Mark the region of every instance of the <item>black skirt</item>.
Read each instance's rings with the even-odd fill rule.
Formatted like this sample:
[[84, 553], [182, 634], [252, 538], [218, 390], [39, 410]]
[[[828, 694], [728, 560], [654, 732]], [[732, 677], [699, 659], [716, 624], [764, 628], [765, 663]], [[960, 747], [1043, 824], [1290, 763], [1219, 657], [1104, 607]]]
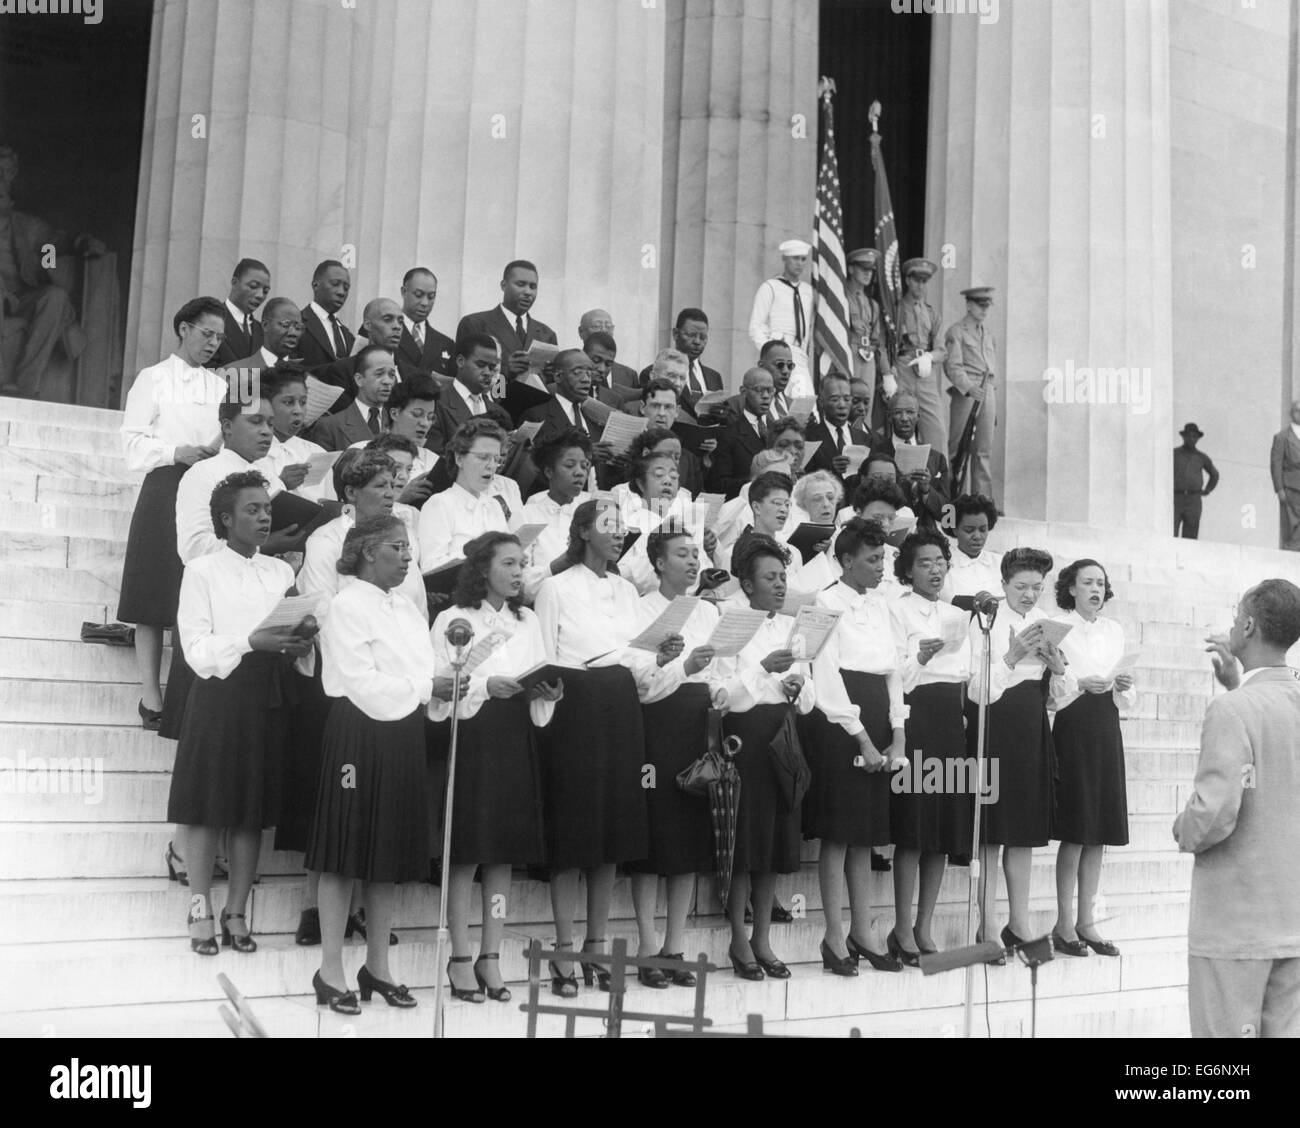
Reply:
[[315, 676], [308, 678], [294, 671], [288, 675], [297, 691], [289, 716], [289, 731], [284, 753], [280, 811], [274, 839], [274, 849], [285, 851], [306, 851], [319, 778], [325, 727], [334, 699], [325, 694], [321, 679], [321, 658], [317, 653]]
[[181, 825], [257, 829], [273, 826], [279, 813], [282, 751], [288, 725], [280, 684], [286, 668], [280, 655], [256, 651], [246, 655], [227, 678], [195, 678], [190, 690], [179, 738], [167, 812], [167, 820]]
[[[840, 724], [830, 722], [818, 708], [805, 719], [808, 738], [803, 746], [813, 775], [803, 811], [803, 836], [808, 839], [823, 839], [852, 846], [878, 846], [890, 843], [890, 772], [867, 772], [852, 765], [860, 750], [857, 739], [848, 735]], [[884, 754], [893, 740], [887, 684], [884, 676], [851, 670], [839, 671], [851, 702], [860, 708], [860, 718], [873, 745]]]
[[783, 704], [765, 704], [741, 713], [728, 713], [724, 720], [724, 732], [741, 738], [742, 746], [735, 759], [741, 780], [733, 872], [760, 872], [793, 873], [800, 869], [800, 808], [787, 812], [769, 747], [783, 728], [790, 706]]
[[969, 855], [973, 836], [975, 787], [979, 786], [967, 755], [962, 702], [963, 686], [958, 683], [932, 683], [919, 686], [904, 698], [911, 711], [904, 730], [908, 765], [891, 776], [890, 820], [892, 839], [899, 848], [955, 855]]
[[319, 778], [305, 859], [306, 869], [380, 883], [416, 881], [428, 877], [428, 810], [426, 788], [424, 710], [421, 706], [400, 721], [376, 722], [345, 697], [334, 701], [325, 726]]
[[117, 617], [120, 622], [169, 628], [175, 622], [183, 568], [177, 549], [175, 505], [179, 482], [187, 467], [179, 465], [157, 467], [146, 475], [134, 509], [127, 539]]
[[645, 745], [641, 708], [632, 674], [622, 666], [589, 670], [565, 669], [563, 676], [564, 693], [550, 725], [542, 733], [542, 775], [548, 862], [552, 872], [646, 859], [649, 850], [645, 791], [642, 786]]
[[185, 660], [178, 630], [173, 627], [170, 633], [172, 655], [164, 689], [162, 714], [158, 736], [171, 740], [179, 739], [190, 691], [197, 678]]
[[683, 792], [676, 784], [676, 775], [707, 752], [711, 694], [707, 685], [688, 682], [664, 700], [642, 707], [646, 744], [646, 762], [654, 767], [654, 786], [646, 789], [650, 845], [648, 858], [627, 867], [634, 872], [674, 875], [711, 871], [713, 864], [712, 826], [708, 799]]
[[1098, 694], [1085, 693], [1057, 714], [1053, 731], [1059, 774], [1052, 839], [1089, 846], [1103, 845], [1120, 846], [1128, 844], [1128, 809], [1123, 741], [1118, 710], [1110, 693]]
[[[1046, 707], [1046, 678], [1036, 681], [1018, 683], [987, 710], [988, 730], [985, 776], [990, 785], [981, 803], [981, 843], [1018, 847], [1045, 846], [1050, 842], [1054, 799], [1054, 765], [1053, 742]], [[967, 750], [972, 758], [977, 752], [978, 710], [974, 702], [967, 702]]]
[[473, 718], [458, 724], [454, 806], [452, 816], [451, 860], [453, 864], [536, 864], [545, 860], [540, 759], [536, 731], [531, 721], [527, 696], [522, 694], [507, 699], [488, 699]]

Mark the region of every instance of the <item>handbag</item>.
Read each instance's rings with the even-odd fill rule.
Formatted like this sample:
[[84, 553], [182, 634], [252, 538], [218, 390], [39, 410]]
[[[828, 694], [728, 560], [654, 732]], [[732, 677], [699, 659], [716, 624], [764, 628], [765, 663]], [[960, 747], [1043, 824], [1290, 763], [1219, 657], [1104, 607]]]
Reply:
[[793, 706], [788, 709], [783, 725], [769, 746], [770, 760], [781, 796], [784, 809], [787, 814], [798, 810], [809, 788], [811, 780], [811, 771], [800, 746], [795, 724], [795, 710]]
[[123, 623], [97, 624], [87, 621], [82, 623], [80, 637], [82, 642], [128, 647], [133, 647], [135, 642], [134, 628]]
[[711, 786], [721, 781], [726, 768], [726, 759], [735, 755], [740, 750], [741, 742], [738, 737], [723, 738], [721, 733], [722, 711], [711, 708], [708, 712], [707, 731], [708, 746], [704, 754], [678, 773], [675, 778], [678, 786], [684, 792], [703, 798], [709, 798]]

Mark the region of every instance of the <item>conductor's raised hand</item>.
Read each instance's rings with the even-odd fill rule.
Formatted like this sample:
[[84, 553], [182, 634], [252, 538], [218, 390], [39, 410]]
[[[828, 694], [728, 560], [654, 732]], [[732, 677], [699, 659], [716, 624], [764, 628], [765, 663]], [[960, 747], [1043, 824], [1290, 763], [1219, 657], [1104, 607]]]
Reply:
[[1228, 635], [1219, 634], [1208, 636], [1205, 640], [1208, 644], [1205, 649], [1210, 653], [1216, 679], [1227, 689], [1231, 690], [1240, 686], [1241, 674], [1240, 666], [1231, 652]]

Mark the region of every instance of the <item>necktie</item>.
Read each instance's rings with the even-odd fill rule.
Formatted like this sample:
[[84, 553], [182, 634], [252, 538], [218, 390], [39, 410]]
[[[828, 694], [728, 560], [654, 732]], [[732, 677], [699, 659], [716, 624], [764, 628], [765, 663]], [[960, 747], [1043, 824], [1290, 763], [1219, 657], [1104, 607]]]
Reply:
[[585, 433], [589, 433], [579, 405], [575, 402], [570, 404], [575, 428]]
[[368, 425], [370, 432], [376, 436], [380, 434], [379, 411], [377, 407], [373, 406], [369, 407], [368, 421]]
[[515, 321], [515, 326], [517, 335], [522, 346], [526, 344], [526, 330], [522, 316], [517, 315]]
[[768, 426], [766, 418], [760, 417], [758, 420], [758, 434], [765, 444], [768, 436]]
[[331, 313], [328, 318], [331, 324], [335, 354], [336, 358], [341, 358], [345, 356], [347, 351], [346, 341], [343, 335], [342, 328], [335, 315]]
[[476, 416], [485, 414], [486, 409], [482, 395], [476, 394], [470, 396], [470, 401], [471, 413]]
[[844, 427], [842, 424], [835, 427], [836, 442], [837, 454], [842, 454], [847, 443]]
[[690, 378], [692, 391], [701, 395], [704, 393], [704, 384], [699, 371], [699, 361], [693, 360], [690, 367]]
[[252, 338], [251, 325], [251, 321], [247, 313], [244, 318], [243, 326], [243, 330], [247, 339], [248, 339], [251, 345]]
[[805, 321], [801, 298], [797, 284], [783, 278], [782, 280], [791, 290], [795, 321], [795, 342], [797, 346], [802, 346], [805, 332]]
[[413, 337], [418, 349], [422, 351], [424, 345], [425, 329], [424, 323], [415, 323]]

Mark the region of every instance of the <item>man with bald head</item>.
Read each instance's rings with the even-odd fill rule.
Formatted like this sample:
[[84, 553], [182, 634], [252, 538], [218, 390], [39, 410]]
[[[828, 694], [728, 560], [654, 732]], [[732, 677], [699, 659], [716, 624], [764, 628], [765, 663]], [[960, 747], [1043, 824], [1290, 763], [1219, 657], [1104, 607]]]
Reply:
[[431, 269], [417, 266], [405, 272], [400, 290], [403, 328], [396, 355], [399, 373], [405, 380], [418, 373], [425, 374], [437, 373], [450, 379], [455, 375], [455, 344], [450, 338], [432, 326], [429, 321], [437, 297], [438, 281]]
[[754, 367], [744, 373], [740, 395], [741, 407], [722, 428], [708, 477], [710, 491], [724, 493], [729, 499], [737, 496], [741, 488], [749, 479], [749, 471], [753, 456], [766, 448], [769, 425], [767, 420], [774, 394], [774, 380], [771, 372], [761, 367]]
[[[940, 449], [932, 444], [928, 455], [926, 468], [907, 474], [899, 473], [898, 483], [918, 519], [918, 528], [928, 531], [942, 532], [943, 510], [950, 500], [949, 465]], [[898, 447], [919, 445], [917, 431], [919, 416], [918, 398], [911, 391], [899, 390], [888, 403], [886, 425], [872, 436], [872, 453], [886, 455], [895, 459]]]
[[303, 317], [298, 307], [292, 300], [285, 297], [273, 297], [266, 301], [261, 310], [261, 346], [250, 355], [235, 359], [222, 366], [238, 369], [262, 369], [271, 368], [280, 360], [297, 358], [297, 349], [303, 330]]

